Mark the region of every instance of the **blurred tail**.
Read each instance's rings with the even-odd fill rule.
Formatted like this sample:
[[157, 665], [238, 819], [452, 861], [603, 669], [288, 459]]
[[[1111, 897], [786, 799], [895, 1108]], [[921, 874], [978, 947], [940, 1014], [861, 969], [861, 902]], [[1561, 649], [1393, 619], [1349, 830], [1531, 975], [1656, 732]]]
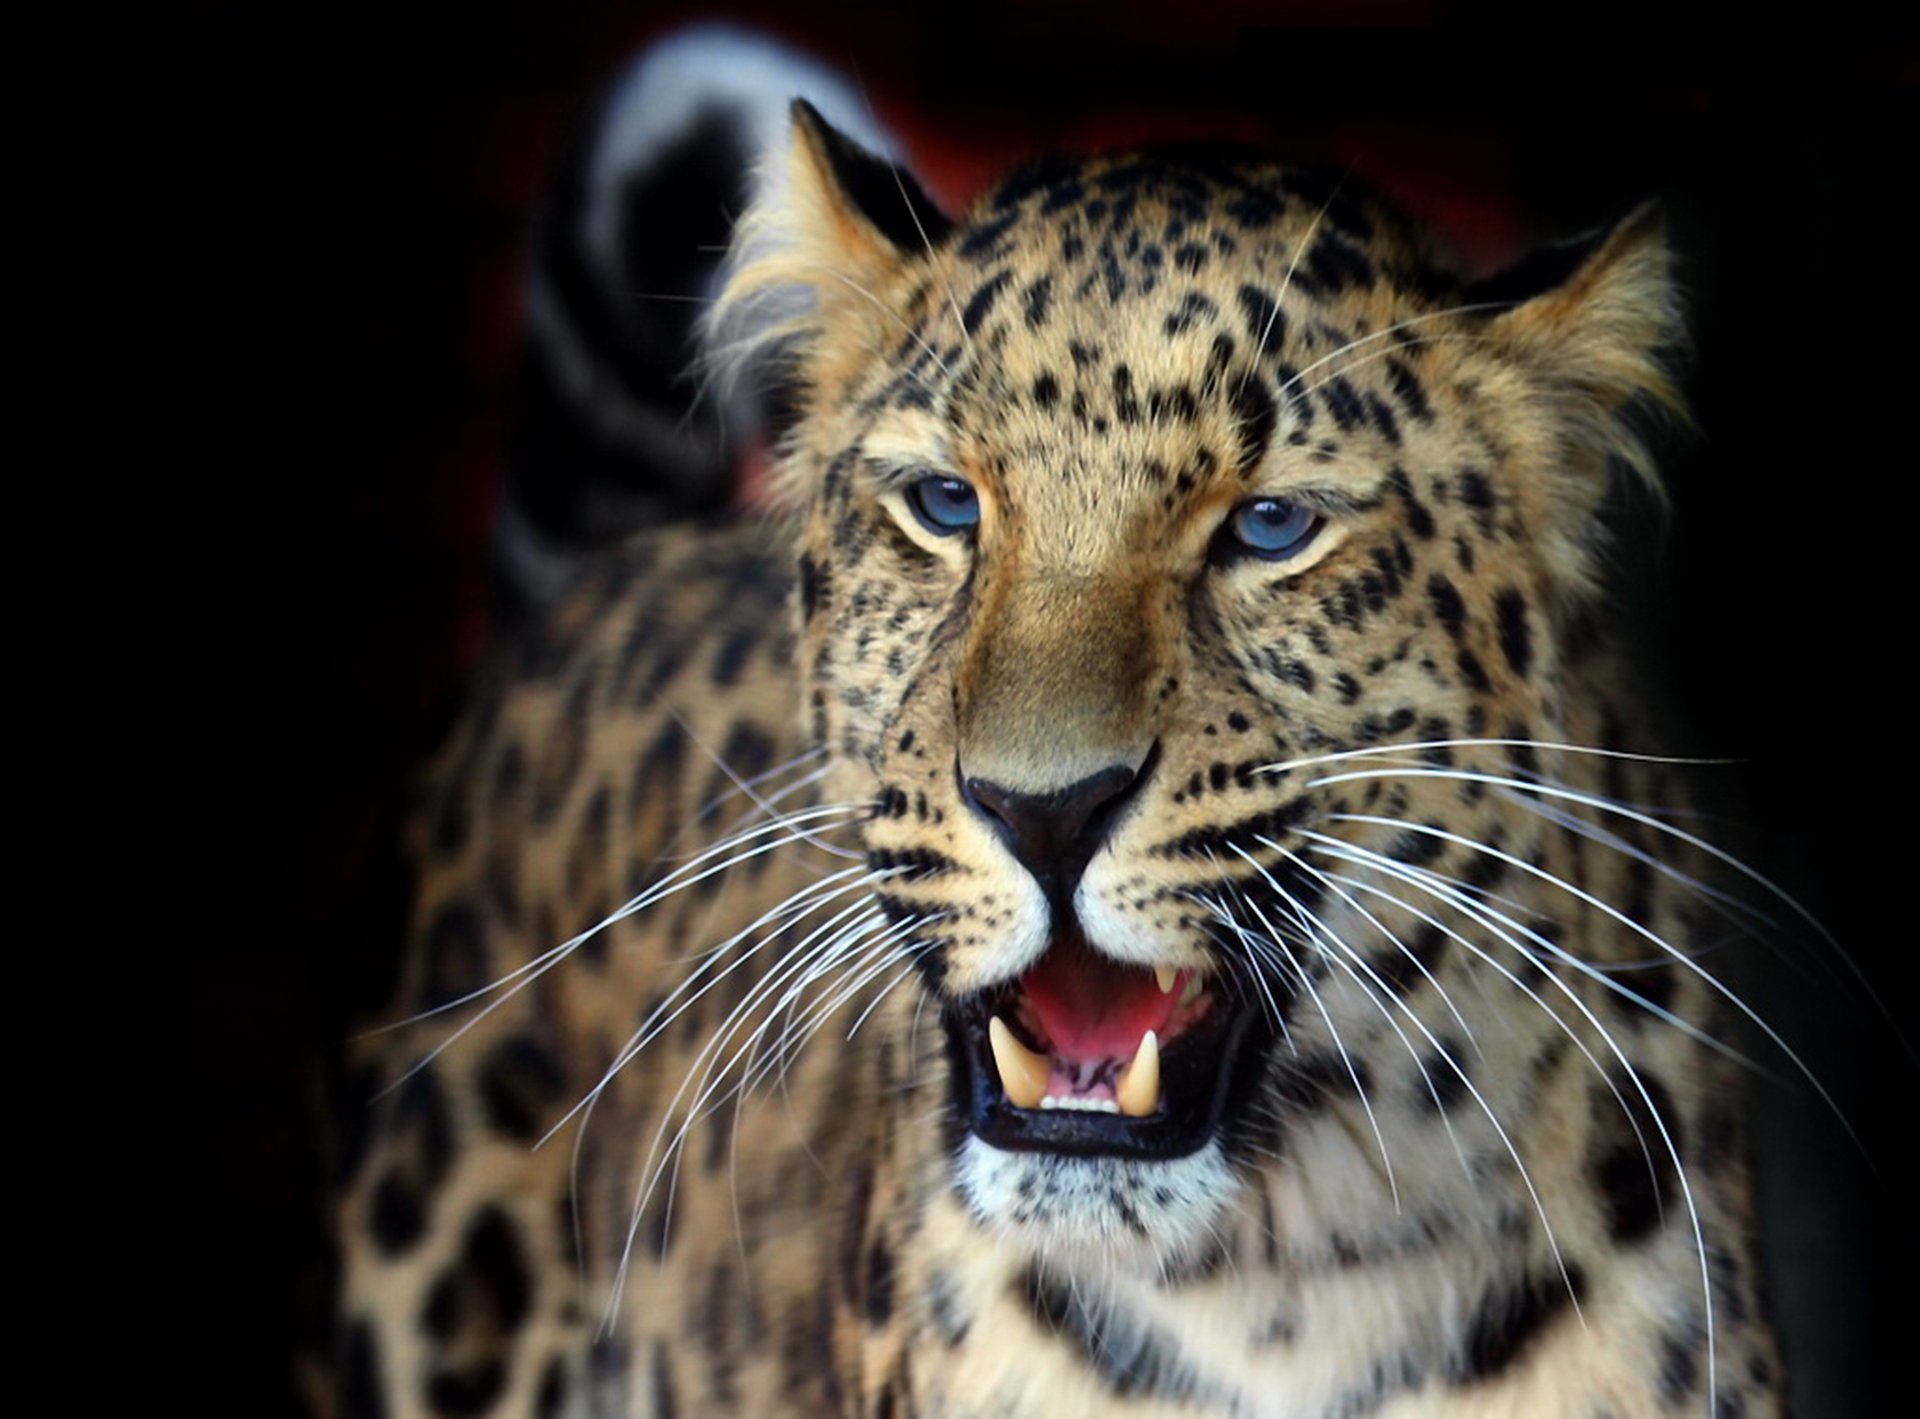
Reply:
[[837, 125], [882, 153], [895, 146], [869, 117], [866, 104], [845, 78], [765, 36], [727, 27], [701, 26], [673, 34], [645, 51], [608, 89], [563, 158], [534, 230], [526, 329], [496, 556], [501, 607], [510, 619], [540, 608], [566, 584], [584, 557], [643, 527], [716, 511], [735, 495], [737, 459], [767, 428], [770, 398], [749, 379], [705, 399], [696, 375], [699, 318], [715, 294], [733, 220], [747, 206], [755, 165], [787, 143], [790, 101], [804, 95]]

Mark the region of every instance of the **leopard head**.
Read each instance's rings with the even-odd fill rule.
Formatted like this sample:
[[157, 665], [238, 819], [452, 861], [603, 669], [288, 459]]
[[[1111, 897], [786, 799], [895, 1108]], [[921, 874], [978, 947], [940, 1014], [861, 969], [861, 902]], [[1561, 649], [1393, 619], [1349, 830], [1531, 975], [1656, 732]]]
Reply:
[[872, 806], [863, 829], [872, 882], [923, 999], [898, 1001], [902, 1019], [937, 1013], [946, 1045], [922, 1067], [945, 1072], [951, 1180], [981, 1225], [1037, 1243], [1166, 1261], [1199, 1248], [1249, 1170], [1285, 1165], [1287, 1104], [1314, 1073], [1360, 1086], [1419, 953], [1417, 915], [1342, 884], [1355, 862], [1447, 859], [1454, 836], [1501, 844], [1498, 798], [1446, 780], [1348, 778], [1328, 767], [1399, 744], [1398, 762], [1471, 763], [1478, 743], [1556, 738], [1571, 687], [1562, 667], [1595, 602], [1595, 514], [1613, 462], [1642, 460], [1619, 412], [1635, 395], [1670, 393], [1653, 354], [1671, 329], [1663, 240], [1654, 213], [1478, 284], [1451, 273], [1408, 218], [1357, 181], [1225, 149], [1166, 150], [1035, 163], [950, 219], [900, 170], [862, 151], [797, 104], [789, 162], [747, 220], [715, 329], [744, 349], [776, 339], [790, 360], [801, 411], [780, 459], [780, 494], [799, 520], [799, 641], [809, 734], [833, 756], [833, 796]]

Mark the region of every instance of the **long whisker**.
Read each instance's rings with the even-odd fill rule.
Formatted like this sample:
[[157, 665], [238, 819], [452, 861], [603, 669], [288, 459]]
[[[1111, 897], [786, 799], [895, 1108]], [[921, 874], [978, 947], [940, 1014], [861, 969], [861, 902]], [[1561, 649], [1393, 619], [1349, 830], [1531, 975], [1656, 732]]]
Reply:
[[[1705, 1319], [1709, 1405], [1711, 1411], [1716, 1383], [1716, 1343], [1711, 1280], [1703, 1228], [1694, 1193], [1679, 1151], [1667, 1125], [1638, 1071], [1594, 1012], [1550, 970], [1544, 978], [1555, 983], [1606, 1044], [1639, 1095], [1660, 1134], [1682, 1190], [1699, 1259]], [[1531, 959], [1532, 953], [1511, 938], [1507, 928], [1551, 948], [1539, 935], [1460, 894], [1441, 887], [1438, 894], [1458, 911], [1489, 929], [1496, 937]], [[1422, 886], [1418, 879], [1430, 876], [1426, 871], [1380, 857], [1375, 865], [1384, 867], [1387, 863], [1410, 874], [1403, 879]]]
[[[899, 196], [930, 260], [936, 255], [934, 246], [917, 210], [912, 201], [899, 165], [888, 162], [887, 166]], [[970, 337], [950, 280], [944, 280], [943, 284], [949, 306], [959, 328], [965, 348], [970, 356], [974, 353]], [[869, 118], [877, 128], [882, 127], [863, 80], [855, 78], [861, 98], [867, 109]]]
[[[1769, 1073], [1758, 1062], [1705, 1032], [1691, 1022], [1610, 978], [1595, 965], [1573, 954], [1557, 943], [1531, 929], [1516, 927], [1541, 949], [1529, 952], [1538, 962], [1542, 952], [1569, 965], [1615, 994], [1629, 1001], [1699, 1043], [1759, 1074]], [[1330, 821], [1368, 821], [1408, 827], [1421, 827], [1405, 820], [1334, 814], [1329, 816]], [[1654, 942], [1668, 958], [1688, 959], [1683, 953], [1654, 935]], [[1457, 888], [1461, 884], [1438, 873], [1429, 874]], [[1552, 876], [1552, 881], [1575, 893], [1580, 890]], [[1505, 856], [1490, 847], [1486, 852], [1496, 856]], [[1462, 842], [1480, 848], [1465, 838]], [[1540, 868], [1541, 875], [1551, 877]]]
[[[1279, 1030], [1290, 1052], [1297, 1058], [1299, 1051], [1293, 1039], [1284, 1014], [1273, 994], [1264, 971], [1253, 969], [1246, 972], [1264, 1000], [1268, 1016]], [[1207, 909], [1217, 921], [1239, 930], [1234, 917], [1222, 904], [1201, 893], [1188, 892], [1186, 898]], [[1203, 926], [1209, 938], [1228, 951], [1230, 960], [1235, 942], [1227, 940], [1211, 929]], [[1227, 888], [1241, 904], [1243, 910], [1250, 910], [1250, 905], [1236, 889]]]
[[[795, 956], [782, 961], [769, 975], [761, 980], [701, 1049], [682, 1084], [662, 1111], [662, 1121], [643, 1165], [625, 1245], [616, 1271], [603, 1326], [610, 1326], [615, 1319], [629, 1271], [641, 1219], [661, 1180], [678, 1167], [668, 1168], [680, 1155], [688, 1131], [711, 1112], [709, 1104], [720, 1084], [743, 1058], [749, 1058], [759, 1040], [758, 1029], [721, 1066], [720, 1056], [748, 1018], [782, 978], [798, 970], [807, 957]], [[856, 923], [848, 932], [821, 945], [812, 954], [851, 949], [855, 945], [866, 951], [907, 929], [916, 929], [919, 923], [911, 921], [886, 928], [877, 939], [860, 944], [860, 934], [886, 927], [877, 909], [872, 916]], [[670, 1140], [666, 1136], [669, 1125], [692, 1089], [681, 1123]], [[777, 1007], [760, 1029], [779, 1015]]]
[[[738, 855], [670, 887], [650, 889], [593, 926], [494, 981], [454, 1001], [424, 1011], [411, 1018], [366, 1033], [386, 1033], [446, 1012], [496, 991], [501, 992], [385, 1086], [374, 1097], [384, 1097], [433, 1064], [444, 1053], [495, 1012], [505, 1006], [590, 939], [607, 928], [662, 899], [747, 860], [798, 841], [792, 834]], [[785, 823], [765, 825], [770, 832], [784, 829]]]
[[824, 267], [827, 274], [868, 301], [897, 324], [903, 332], [919, 346], [945, 378], [951, 381], [954, 375], [930, 343], [897, 312], [883, 302], [880, 298], [840, 272]]
[[[1375, 1004], [1407, 1048], [1437, 1104], [1438, 1091], [1424, 1065], [1403, 1033], [1354, 971], [1357, 965], [1402, 1011], [1461, 1080], [1499, 1136], [1532, 1199], [1573, 1308], [1584, 1328], [1586, 1323], [1576, 1290], [1542, 1200], [1518, 1151], [1481, 1092], [1412, 1008], [1385, 984], [1363, 958], [1298, 902], [1260, 862], [1243, 853], [1246, 859], [1274, 890], [1319, 925], [1323, 938], [1337, 949], [1329, 958], [1345, 968], [1366, 996]], [[1442, 1109], [1441, 1116], [1467, 1175], [1472, 1176], [1457, 1136]], [[1287, 854], [1294, 862], [1306, 867], [1295, 854]]]
[[[1790, 908], [1800, 919], [1814, 929], [1843, 962], [1878, 1009], [1910, 1057], [1920, 1063], [1920, 1058], [1886, 1005], [1852, 957], [1807, 908], [1777, 883], [1706, 839], [1629, 806], [1598, 795], [1532, 781], [1452, 769], [1424, 768], [1392, 770], [1382, 774], [1367, 770], [1349, 771], [1311, 781], [1309, 787], [1377, 777], [1412, 778], [1445, 778], [1485, 784], [1580, 804], [1633, 821], [1697, 849], [1752, 881]], [[1692, 880], [1655, 861], [1653, 865], [1684, 883]]]
[[1298, 867], [1330, 886], [1343, 901], [1392, 943], [1398, 951], [1408, 959], [1437, 994], [1447, 1010], [1468, 1040], [1479, 1049], [1472, 1030], [1460, 1013], [1445, 989], [1415, 952], [1400, 940], [1398, 936], [1322, 873], [1298, 855], [1263, 836], [1256, 835], [1256, 840], [1270, 849], [1279, 853]]
[[[875, 909], [809, 950], [797, 951], [755, 984], [747, 996], [732, 1010], [695, 1059], [682, 1086], [664, 1114], [668, 1119], [692, 1082], [695, 1068], [700, 1070], [700, 1080], [677, 1135], [660, 1154], [663, 1160], [674, 1155], [685, 1135], [708, 1111], [708, 1101], [739, 1062], [753, 1058], [764, 1036], [798, 992], [802, 993], [837, 967], [892, 943], [918, 926], [917, 922], [889, 924]], [[723, 1065], [719, 1060], [728, 1043], [738, 1036], [762, 1004], [773, 1003], [760, 1023], [748, 1032], [743, 1043]]]
[[[680, 713], [670, 705], [664, 705], [665, 710], [680, 726], [687, 739], [709, 757], [735, 785], [737, 789], [751, 799], [761, 811], [776, 821], [795, 821], [791, 816], [778, 814], [770, 803], [757, 792], [750, 782], [742, 779], [695, 731]], [[809, 834], [807, 838], [809, 844], [833, 856], [855, 860], [864, 859], [862, 853], [819, 841]]]
[[1593, 843], [1652, 868], [1712, 905], [1715, 910], [1730, 920], [1738, 917], [1743, 928], [1755, 924], [1771, 928], [1779, 926], [1777, 920], [1741, 898], [1701, 881], [1619, 835], [1572, 812], [1541, 801], [1509, 785], [1498, 790], [1503, 799]]
[[1286, 298], [1302, 257], [1311, 244], [1351, 172], [1351, 166], [1332, 187], [1299, 240], [1294, 244], [1289, 263], [1253, 351], [1252, 364], [1242, 378], [1242, 388], [1267, 352], [1267, 343], [1274, 326], [1278, 321]]
[[[860, 943], [860, 932], [879, 927], [876, 917], [840, 933], [811, 959], [798, 982], [782, 994], [727, 1065], [717, 1069], [710, 1065], [701, 1078], [701, 1084], [680, 1128], [662, 1156], [662, 1168], [671, 1159], [677, 1179], [685, 1136], [704, 1118], [709, 1118], [732, 1098], [746, 1099], [766, 1071], [760, 1056], [760, 1048], [773, 1022], [792, 1008], [788, 1001], [811, 984], [836, 970], [856, 972], [861, 952], [876, 954], [879, 969], [913, 951], [892, 949], [886, 944], [900, 933], [889, 931], [867, 943]], [[753, 1001], [743, 1000], [721, 1027], [727, 1038], [753, 1012]], [[739, 1146], [739, 1125], [741, 1110], [735, 1108], [730, 1129], [728, 1176], [732, 1179]], [[738, 1084], [713, 1102], [707, 1102], [741, 1059], [745, 1057], [745, 1069]], [[803, 1136], [800, 1147], [825, 1176], [826, 1171]], [[636, 1220], [646, 1201], [642, 1200], [636, 1210]], [[735, 1226], [740, 1218], [735, 1207]], [[668, 1190], [668, 1207], [673, 1192]]]
[[[1290, 1050], [1297, 1056], [1298, 1052], [1292, 1041], [1285, 1017], [1267, 981], [1265, 973], [1255, 970], [1251, 974], [1254, 983], [1264, 998], [1269, 1016], [1279, 1028]], [[1225, 923], [1232, 925], [1235, 920], [1218, 905], [1200, 894], [1193, 894], [1193, 899], [1208, 907]], [[1244, 895], [1229, 883], [1225, 889], [1240, 902], [1243, 908], [1251, 908]], [[1219, 869], [1218, 858], [1209, 848], [1206, 855], [1217, 873]]]
[[1259, 767], [1253, 772], [1279, 774], [1330, 763], [1434, 750], [1460, 748], [1521, 748], [1569, 753], [1609, 759], [1669, 766], [1711, 766], [1739, 763], [1737, 759], [1670, 756], [1616, 750], [1566, 742], [1520, 738], [1464, 737], [1387, 743], [1308, 756]]
[[[643, 1020], [612, 1060], [592, 1089], [539, 1140], [543, 1143], [568, 1122], [569, 1118], [601, 1093], [627, 1064], [663, 1033], [683, 1012], [726, 978], [747, 965], [785, 931], [835, 899], [853, 892], [865, 893], [870, 886], [901, 869], [892, 869], [860, 875], [859, 868], [848, 868], [821, 883], [800, 890], [703, 955], [699, 965]], [[872, 908], [872, 900], [864, 895], [817, 927], [789, 949], [797, 953], [854, 914]], [[771, 928], [748, 949], [696, 988], [691, 988], [735, 946], [784, 915], [786, 919]]]
[[[1382, 1131], [1356, 1067], [1323, 1000], [1313, 984], [1310, 975], [1297, 961], [1256, 902], [1247, 901], [1247, 906], [1266, 930], [1268, 938], [1292, 963], [1301, 983], [1320, 1014], [1341, 1057], [1361, 1103], [1381, 1156], [1386, 1180], [1397, 1212], [1401, 1205], [1398, 1186]], [[1248, 858], [1292, 912], [1301, 917], [1306, 910], [1256, 862]], [[1235, 851], [1244, 854], [1244, 850], [1235, 847]]]
[[[688, 854], [670, 855], [667, 850], [712, 816], [729, 800], [742, 796], [742, 789], [734, 787], [715, 795], [669, 838], [665, 848], [652, 860], [656, 863], [681, 860]], [[824, 780], [831, 773], [831, 765], [826, 765], [808, 772], [792, 782], [766, 795], [766, 805], [773, 805]], [[816, 749], [746, 780], [747, 784], [756, 788], [801, 765], [819, 758], [826, 751]], [[766, 807], [755, 806], [731, 821], [722, 833], [731, 833], [766, 816]]]
[[[1298, 1051], [1293, 1042], [1286, 1022], [1285, 1013], [1274, 996], [1264, 973], [1256, 970], [1251, 973], [1254, 984], [1264, 998], [1269, 1016], [1279, 1028], [1290, 1050], [1297, 1056]], [[1223, 921], [1231, 925], [1234, 919], [1217, 904], [1202, 895], [1192, 893], [1193, 899], [1208, 907]], [[1245, 908], [1252, 907], [1243, 894], [1231, 884], [1226, 884], [1226, 890]], [[1217, 856], [1210, 847], [1207, 856], [1217, 875], [1220, 869]]]
[[[1562, 1016], [1517, 975], [1478, 944], [1431, 915], [1374, 885], [1338, 874], [1327, 875], [1351, 888], [1384, 898], [1449, 937], [1517, 989], [1552, 1020], [1592, 1068], [1619, 1105], [1641, 1146], [1642, 1154], [1651, 1168], [1651, 1156], [1640, 1124], [1604, 1066]], [[1453, 903], [1457, 889], [1420, 880], [1414, 872], [1426, 873], [1427, 869], [1413, 869], [1362, 849], [1348, 851], [1329, 840], [1314, 845], [1315, 850], [1363, 868], [1377, 871], [1446, 902]], [[1549, 972], [1546, 977], [1565, 994], [1569, 988]], [[1508, 944], [1525, 954], [1525, 948], [1509, 940]], [[1495, 928], [1491, 928], [1504, 940], [1508, 939]]]
[[[353, 1038], [367, 1038], [390, 1033], [456, 1009], [492, 993], [530, 974], [537, 976], [603, 930], [677, 892], [753, 858], [787, 845], [798, 837], [788, 837], [766, 844], [689, 877], [696, 867], [755, 838], [789, 829], [785, 823], [769, 823], [711, 846], [589, 928], [551, 948], [486, 985], [405, 1018], [370, 1029]], [[813, 811], [816, 816], [851, 816], [869, 810], [863, 805], [833, 805]]]
[[[717, 794], [693, 814], [682, 832], [704, 821], [730, 799], [741, 796], [749, 790], [758, 788], [794, 769], [821, 759], [828, 753], [824, 746], [816, 746], [797, 755], [780, 764], [748, 777], [737, 786]], [[815, 770], [770, 797], [771, 801], [820, 780], [830, 768]]]
[[[1421, 324], [1467, 314], [1510, 309], [1513, 302], [1496, 301], [1463, 304], [1407, 318], [1350, 341], [1296, 371], [1279, 389], [1278, 394], [1282, 399], [1307, 376], [1334, 360], [1361, 347]], [[1358, 364], [1397, 353], [1400, 347], [1396, 346], [1388, 351], [1376, 352], [1344, 366], [1328, 379], [1337, 377]], [[1423, 336], [1423, 340], [1466, 339], [1480, 340], [1478, 336], [1455, 335], [1451, 336]], [[1310, 392], [1328, 381], [1323, 379], [1301, 392]]]
[[[1859, 1134], [1837, 1102], [1795, 1050], [1735, 992], [1691, 958], [1644, 925], [1594, 895], [1514, 855], [1433, 826], [1369, 815], [1333, 814], [1329, 820], [1369, 823], [1429, 834], [1502, 861], [1564, 891], [1635, 932], [1689, 970], [1749, 1019], [1798, 1069], [1834, 1113], [1865, 1158], [1867, 1152]], [[1604, 980], [1608, 988], [1636, 1002], [1721, 1052], [1739, 1058], [1737, 1054], [1613, 980], [1595, 973], [1595, 978]], [[1554, 954], [1569, 960], [1577, 960], [1555, 946]], [[1749, 1067], [1758, 1068], [1752, 1061], [1744, 1061]]]
[[[1459, 1075], [1462, 1071], [1449, 1052], [1413, 1013], [1410, 1006], [1336, 933], [1320, 917], [1302, 904], [1300, 908], [1317, 930], [1315, 934], [1329, 960], [1345, 972], [1401, 1042], [1425, 1086], [1465, 1174], [1471, 1180], [1473, 1172], [1453, 1124], [1442, 1105], [1439, 1090], [1417, 1050], [1378, 995], [1355, 970], [1355, 962], [1391, 1001], [1405, 1012], [1435, 1050]], [[1335, 886], [1334, 890], [1378, 929], [1385, 930], [1376, 919], [1362, 909], [1346, 893]], [[1332, 886], [1327, 877], [1300, 860], [1295, 854], [1286, 854], [1299, 867]]]
[[[630, 1265], [632, 1250], [646, 1208], [661, 1180], [668, 1180], [670, 1191], [666, 1203], [670, 1218], [672, 1180], [678, 1173], [669, 1168], [691, 1128], [699, 1121], [701, 1105], [711, 1096], [716, 1068], [726, 1045], [781, 974], [799, 968], [811, 953], [797, 952], [781, 964], [771, 976], [757, 983], [750, 995], [731, 1011], [724, 1025], [701, 1048], [671, 1099], [660, 1111], [661, 1119], [641, 1168], [626, 1238], [603, 1320], [603, 1330], [614, 1323]], [[847, 928], [854, 934], [880, 925], [876, 912]], [[694, 1093], [678, 1127], [672, 1122], [691, 1089]], [[836, 949], [843, 936], [836, 936], [814, 950], [827, 953]]]
[[[851, 1039], [893, 988], [912, 968], [911, 961], [940, 945], [936, 940], [892, 946], [864, 967], [855, 962], [837, 965], [848, 978], [811, 1006], [805, 1016], [795, 1015], [792, 1004], [783, 1000], [772, 1013], [773, 1018], [786, 1016], [788, 1024], [770, 1046], [765, 1060], [757, 1066], [751, 1063], [741, 1085], [748, 1092], [770, 1073], [785, 1078], [797, 1056], [823, 1024], [886, 969], [904, 960], [909, 965], [865, 1006], [849, 1028], [847, 1038]], [[914, 930], [929, 923], [931, 916], [911, 919]], [[894, 932], [897, 937], [911, 932]]]

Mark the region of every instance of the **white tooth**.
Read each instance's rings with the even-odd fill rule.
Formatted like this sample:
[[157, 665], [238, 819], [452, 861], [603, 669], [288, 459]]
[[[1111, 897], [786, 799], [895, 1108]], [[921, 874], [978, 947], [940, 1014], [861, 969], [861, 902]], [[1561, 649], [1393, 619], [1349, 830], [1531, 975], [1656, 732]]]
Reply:
[[1120, 1111], [1115, 1101], [1078, 1096], [1060, 1097], [1050, 1095], [1042, 1099], [1040, 1106], [1043, 1110], [1058, 1110], [1100, 1112], [1116, 1115]]
[[1143, 1117], [1154, 1112], [1158, 1105], [1160, 1092], [1158, 1040], [1155, 1031], [1147, 1030], [1142, 1037], [1135, 1056], [1119, 1075], [1115, 1091], [1119, 1112], [1130, 1117]]
[[1030, 1109], [1039, 1106], [1046, 1095], [1050, 1062], [1022, 1045], [997, 1015], [988, 1022], [990, 1043], [1002, 1087], [1008, 1098], [1017, 1108]]
[[1155, 977], [1161, 994], [1171, 993], [1177, 981], [1178, 973], [1176, 968], [1165, 966], [1155, 967]]

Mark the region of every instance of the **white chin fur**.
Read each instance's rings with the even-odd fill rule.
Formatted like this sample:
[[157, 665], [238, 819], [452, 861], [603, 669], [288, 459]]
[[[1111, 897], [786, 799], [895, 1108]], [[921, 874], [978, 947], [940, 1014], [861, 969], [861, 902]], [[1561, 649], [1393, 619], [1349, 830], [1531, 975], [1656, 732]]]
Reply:
[[975, 1221], [996, 1235], [1054, 1258], [1094, 1260], [1149, 1271], [1197, 1257], [1220, 1232], [1220, 1217], [1238, 1186], [1215, 1141], [1193, 1154], [1168, 1161], [1069, 1157], [998, 1149], [969, 1134], [954, 1161], [959, 1188]]

